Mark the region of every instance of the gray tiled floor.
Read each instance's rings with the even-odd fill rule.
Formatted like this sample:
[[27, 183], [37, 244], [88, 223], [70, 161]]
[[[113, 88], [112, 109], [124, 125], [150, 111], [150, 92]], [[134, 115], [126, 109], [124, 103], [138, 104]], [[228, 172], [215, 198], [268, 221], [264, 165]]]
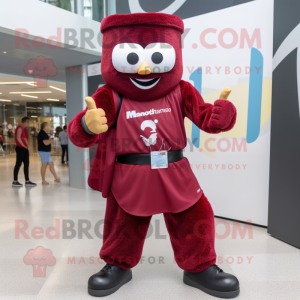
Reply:
[[[38, 187], [29, 189], [24, 187], [19, 189], [12, 189], [11, 185], [14, 156], [0, 158], [0, 262], [1, 269], [0, 276], [0, 299], [91, 299], [86, 290], [86, 285], [88, 277], [99, 270], [103, 265], [103, 261], [96, 261], [103, 240], [95, 235], [102, 232], [102, 225], [96, 233], [93, 226], [104, 217], [105, 201], [98, 192], [75, 189], [68, 187], [68, 167], [60, 165], [58, 159], [55, 163], [58, 172], [62, 179], [62, 184], [54, 184], [49, 171], [47, 179], [52, 183], [48, 186], [42, 186], [39, 174], [40, 163], [38, 157], [31, 156], [30, 172], [32, 181], [38, 182]], [[229, 222], [231, 233], [226, 239], [216, 238], [216, 248], [219, 258], [219, 266], [226, 271], [231, 272], [239, 278], [241, 286], [241, 293], [238, 299], [273, 299], [300, 299], [300, 250], [284, 243], [269, 236], [264, 228], [252, 227], [253, 238], [249, 238], [248, 234], [243, 238], [238, 234], [236, 239], [232, 238], [232, 223]], [[152, 220], [152, 226], [157, 226], [154, 220], [158, 220], [158, 224], [161, 236], [166, 234], [166, 238], [158, 239], [153, 233], [146, 241], [143, 254], [144, 260], [133, 271], [133, 280], [108, 299], [173, 299], [216, 299], [197, 290], [184, 285], [182, 281], [182, 271], [174, 263], [172, 250], [165, 226], [161, 215], [155, 215]], [[29, 249], [35, 249], [38, 245], [51, 250], [56, 262], [54, 266], [47, 266], [46, 277], [33, 277], [33, 266], [24, 264], [23, 259]], [[48, 228], [53, 226], [58, 218], [60, 235], [58, 239], [50, 239], [44, 236], [40, 239], [33, 238], [31, 232], [34, 227], [41, 227], [44, 231]], [[27, 232], [29, 239], [15, 237], [15, 220], [23, 220], [28, 223]], [[92, 238], [80, 237], [78, 230], [79, 220], [86, 220], [91, 226], [90, 234]], [[63, 223], [74, 221], [76, 233], [74, 238], [70, 239], [63, 237]], [[216, 229], [219, 235], [224, 234], [224, 225], [218, 225]], [[163, 258], [164, 264], [158, 264], [159, 257]], [[24, 181], [23, 176], [20, 171], [20, 181]]]

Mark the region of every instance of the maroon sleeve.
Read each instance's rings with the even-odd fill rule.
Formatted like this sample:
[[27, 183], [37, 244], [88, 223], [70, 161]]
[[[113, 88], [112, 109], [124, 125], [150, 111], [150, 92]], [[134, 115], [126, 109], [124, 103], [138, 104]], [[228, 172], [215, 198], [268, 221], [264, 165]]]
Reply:
[[189, 83], [182, 80], [180, 83], [182, 97], [183, 99], [183, 107], [184, 115], [190, 119], [194, 124], [202, 130], [208, 133], [218, 133], [228, 131], [232, 129], [236, 121], [236, 110], [234, 105], [230, 101], [224, 100], [216, 100], [214, 104], [205, 103], [201, 95], [194, 86]]
[[[75, 116], [68, 126], [68, 135], [72, 143], [76, 146], [82, 148], [87, 148], [92, 146], [97, 143], [99, 138], [100, 134], [91, 135], [85, 132], [81, 124], [81, 119], [86, 114], [87, 108]], [[102, 108], [105, 112], [107, 120], [107, 123], [109, 127], [113, 124], [116, 116], [116, 112], [112, 90], [107, 84], [97, 89], [96, 93], [92, 97], [96, 104], [97, 108]]]

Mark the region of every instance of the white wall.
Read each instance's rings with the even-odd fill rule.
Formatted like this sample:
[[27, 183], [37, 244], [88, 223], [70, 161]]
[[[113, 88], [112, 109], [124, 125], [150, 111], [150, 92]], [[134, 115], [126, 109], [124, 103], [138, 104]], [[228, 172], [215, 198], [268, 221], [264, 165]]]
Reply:
[[[258, 0], [252, 2], [184, 20], [185, 27], [191, 29], [186, 38], [183, 51], [184, 71], [183, 79], [189, 81], [191, 70], [203, 67], [202, 94], [206, 102], [213, 103], [219, 96], [222, 89], [228, 86], [233, 90], [229, 98], [237, 108], [237, 122], [235, 128], [229, 132], [216, 135], [208, 134], [201, 131], [200, 138], [200, 146], [191, 151], [189, 145], [185, 154], [189, 159], [195, 173], [201, 186], [212, 205], [215, 215], [249, 222], [267, 226], [268, 208], [270, 142], [270, 132], [272, 77], [273, 33], [273, 0]], [[251, 47], [258, 48], [263, 58], [263, 91], [260, 124], [260, 133], [257, 139], [251, 143], [246, 143], [249, 100], [249, 85], [250, 75], [246, 73], [245, 68], [250, 66], [251, 52]], [[234, 46], [227, 49], [219, 40], [219, 35], [225, 28], [228, 32], [228, 28], [236, 33], [239, 42]], [[245, 47], [241, 47], [242, 32], [245, 28], [251, 38], [257, 28], [261, 42], [260, 48], [256, 40], [253, 45], [245, 43]], [[206, 43], [217, 45], [214, 49], [209, 49], [200, 42], [200, 34], [208, 28], [215, 28], [217, 33], [208, 33], [205, 38]], [[233, 40], [232, 34], [226, 33], [223, 40], [227, 44], [231, 44]], [[191, 139], [192, 122], [186, 121], [187, 136]], [[233, 145], [234, 141], [244, 145], [240, 151], [233, 151]], [[238, 74], [233, 71], [237, 67], [242, 67], [242, 73]], [[231, 73], [226, 73], [227, 66]], [[217, 140], [209, 141], [210, 137]], [[229, 145], [228, 150], [222, 151]], [[217, 149], [212, 152], [208, 149]], [[222, 138], [223, 142], [218, 144]]]

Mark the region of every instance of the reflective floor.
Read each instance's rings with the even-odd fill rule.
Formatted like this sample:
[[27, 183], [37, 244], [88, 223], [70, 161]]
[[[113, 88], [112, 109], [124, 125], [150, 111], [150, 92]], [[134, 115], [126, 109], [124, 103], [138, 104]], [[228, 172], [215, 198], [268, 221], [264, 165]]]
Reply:
[[[58, 173], [62, 180], [61, 184], [54, 183], [52, 176], [48, 170], [46, 179], [50, 182], [50, 186], [42, 186], [39, 172], [40, 164], [39, 157], [30, 156], [30, 179], [39, 185], [35, 188], [11, 188], [13, 168], [15, 160], [14, 156], [0, 157], [0, 267], [0, 299], [92, 299], [87, 293], [87, 279], [102, 268], [105, 263], [97, 258], [102, 242], [101, 234], [105, 208], [105, 201], [98, 192], [75, 189], [68, 186], [68, 166], [61, 166], [57, 157], [55, 164]], [[250, 227], [243, 232], [244, 224], [233, 226], [232, 222], [216, 219], [216, 248], [218, 255], [218, 264], [225, 271], [235, 274], [240, 279], [241, 293], [237, 299], [273, 299], [300, 299], [300, 250], [269, 236], [266, 229], [258, 227]], [[173, 299], [216, 299], [182, 283], [183, 271], [174, 263], [172, 250], [162, 215], [156, 215], [152, 219], [141, 262], [133, 271], [133, 280], [109, 297], [109, 299]], [[24, 176], [21, 169], [19, 181], [24, 183]]]

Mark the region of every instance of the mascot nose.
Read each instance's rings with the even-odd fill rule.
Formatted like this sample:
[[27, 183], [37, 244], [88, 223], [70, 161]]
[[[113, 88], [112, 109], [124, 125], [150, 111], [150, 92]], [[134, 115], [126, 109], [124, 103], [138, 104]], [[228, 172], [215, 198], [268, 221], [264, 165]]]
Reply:
[[151, 74], [151, 69], [149, 65], [146, 61], [143, 61], [140, 66], [138, 70], [138, 74], [141, 75], [147, 75]]

